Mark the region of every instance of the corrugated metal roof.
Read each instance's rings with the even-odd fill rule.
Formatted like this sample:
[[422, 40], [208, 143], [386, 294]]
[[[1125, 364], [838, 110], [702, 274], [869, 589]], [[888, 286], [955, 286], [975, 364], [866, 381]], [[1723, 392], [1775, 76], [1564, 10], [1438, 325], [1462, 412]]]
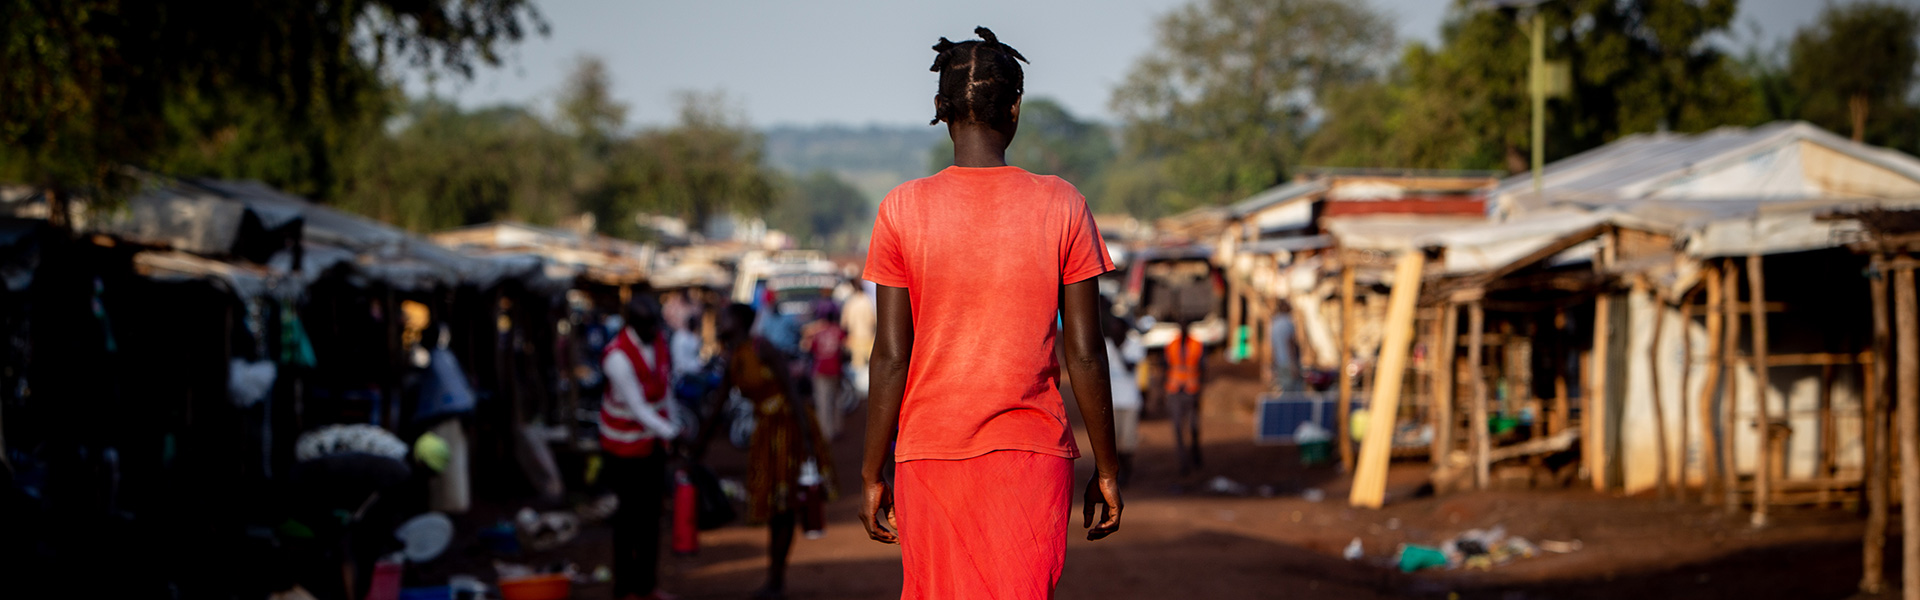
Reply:
[[[1532, 197], [1532, 176], [1523, 173], [1503, 180], [1495, 192], [1503, 208], [1538, 208], [1546, 204], [1565, 202], [1593, 205], [1638, 201], [1690, 180], [1697, 175], [1719, 170], [1799, 142], [1809, 142], [1920, 181], [1920, 159], [1894, 150], [1864, 145], [1801, 121], [1782, 121], [1751, 128], [1725, 127], [1697, 134], [1656, 133], [1631, 135], [1608, 144], [1547, 165], [1541, 172], [1544, 200]], [[1742, 190], [1747, 194], [1786, 198], [1814, 195], [1792, 187], [1800, 182], [1785, 177], [1780, 182], [1757, 182], [1761, 186], [1774, 185], [1783, 189]]]
[[1229, 206], [1228, 210], [1233, 218], [1241, 218], [1263, 209], [1326, 191], [1328, 187], [1324, 178], [1306, 181], [1293, 182], [1268, 189]]

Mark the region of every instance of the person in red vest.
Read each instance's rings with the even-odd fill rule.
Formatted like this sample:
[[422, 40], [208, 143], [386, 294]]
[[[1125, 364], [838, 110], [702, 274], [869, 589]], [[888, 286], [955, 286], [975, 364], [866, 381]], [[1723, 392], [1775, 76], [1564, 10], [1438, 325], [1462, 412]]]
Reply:
[[639, 293], [626, 305], [625, 325], [606, 347], [601, 361], [607, 384], [599, 416], [599, 429], [605, 464], [601, 476], [618, 499], [618, 508], [612, 518], [614, 555], [614, 597], [621, 600], [661, 598], [656, 589], [661, 517], [666, 484], [668, 444], [680, 435], [673, 416], [676, 404], [670, 400], [671, 353], [662, 332], [661, 309], [655, 297]]
[[1203, 379], [1201, 365], [1204, 352], [1204, 345], [1192, 336], [1189, 322], [1181, 321], [1177, 337], [1164, 348], [1167, 367], [1165, 386], [1168, 413], [1173, 426], [1180, 473], [1185, 475], [1201, 466], [1199, 403]]

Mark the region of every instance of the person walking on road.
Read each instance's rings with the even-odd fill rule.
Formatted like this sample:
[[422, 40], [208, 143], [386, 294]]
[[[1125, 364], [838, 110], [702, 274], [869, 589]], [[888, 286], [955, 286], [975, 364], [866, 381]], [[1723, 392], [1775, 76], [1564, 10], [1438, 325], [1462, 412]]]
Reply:
[[1201, 364], [1204, 353], [1204, 345], [1191, 335], [1190, 321], [1181, 321], [1177, 335], [1164, 349], [1167, 366], [1165, 386], [1168, 413], [1173, 427], [1180, 474], [1184, 476], [1201, 467], [1199, 402], [1203, 376]]
[[[1063, 370], [1055, 358], [1055, 338], [1064, 334], [1065, 371], [1084, 419], [1097, 472], [1084, 491], [1083, 523], [1092, 541], [1118, 531], [1122, 508], [1108, 366], [1101, 332], [1096, 277], [1114, 268], [1084, 197], [1067, 181], [1007, 165], [1006, 150], [1018, 126], [1025, 59], [986, 28], [974, 29], [981, 39], [955, 43], [941, 38], [932, 70], [940, 77], [934, 123], [945, 122], [954, 145], [954, 166], [897, 187], [885, 197], [875, 223], [863, 277], [878, 286], [876, 342], [871, 359], [869, 409], [863, 465], [863, 523], [874, 540], [902, 545], [903, 598], [1034, 600], [1051, 599], [1064, 566], [1077, 445], [1057, 386]], [[895, 477], [884, 478], [891, 451]]]
[[[1137, 341], [1127, 336], [1131, 328], [1125, 319], [1112, 315], [1110, 309], [1102, 310], [1106, 350], [1112, 391], [1111, 402], [1113, 407], [1117, 450], [1120, 458], [1120, 481], [1123, 486], [1130, 482], [1133, 469], [1133, 459], [1139, 445], [1138, 427], [1143, 405], [1143, 395], [1133, 373], [1135, 356], [1142, 351]], [[1102, 307], [1111, 306], [1103, 300]]]
[[1271, 353], [1272, 383], [1274, 389], [1281, 392], [1298, 391], [1303, 388], [1295, 337], [1296, 332], [1291, 304], [1282, 299], [1277, 305], [1268, 333]]
[[809, 362], [814, 404], [814, 413], [822, 433], [828, 440], [837, 439], [841, 428], [841, 407], [839, 401], [844, 374], [843, 367], [847, 335], [840, 325], [837, 312], [830, 301], [821, 301], [816, 307], [816, 320], [808, 324], [804, 331], [801, 345], [802, 349], [810, 358]]
[[769, 564], [766, 585], [752, 596], [757, 600], [784, 599], [786, 569], [799, 519], [803, 470], [810, 461], [825, 481], [832, 481], [828, 444], [798, 396], [787, 369], [788, 358], [765, 339], [750, 334], [757, 313], [751, 306], [734, 303], [718, 314], [717, 327], [727, 362], [724, 390], [735, 390], [754, 405], [754, 429], [749, 448], [749, 469], [747, 485], [748, 522], [769, 524]]

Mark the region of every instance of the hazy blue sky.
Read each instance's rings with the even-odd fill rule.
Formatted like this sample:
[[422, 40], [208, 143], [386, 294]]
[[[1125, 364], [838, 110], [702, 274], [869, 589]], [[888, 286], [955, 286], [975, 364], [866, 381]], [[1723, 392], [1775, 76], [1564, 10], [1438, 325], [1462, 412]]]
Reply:
[[[935, 78], [927, 69], [934, 55], [929, 48], [939, 36], [971, 40], [974, 25], [986, 25], [1034, 62], [1027, 68], [1027, 94], [1056, 98], [1078, 115], [1109, 120], [1109, 94], [1137, 58], [1153, 46], [1155, 20], [1184, 0], [966, 0], [955, 2], [912, 0], [749, 1], [745, 0], [548, 0], [537, 3], [552, 28], [551, 36], [529, 40], [512, 51], [504, 67], [480, 72], [473, 81], [441, 80], [431, 87], [469, 106], [505, 102], [548, 105], [576, 56], [599, 55], [609, 63], [617, 96], [632, 106], [631, 123], [661, 124], [672, 120], [676, 90], [723, 90], [755, 125], [839, 123], [924, 124], [930, 117]], [[1756, 25], [1769, 46], [1817, 16], [1824, 0], [1742, 0], [1733, 43], [1744, 49]], [[1368, 0], [1395, 20], [1401, 41], [1437, 39], [1439, 25], [1451, 0]], [[428, 88], [418, 78], [409, 87], [417, 92]]]

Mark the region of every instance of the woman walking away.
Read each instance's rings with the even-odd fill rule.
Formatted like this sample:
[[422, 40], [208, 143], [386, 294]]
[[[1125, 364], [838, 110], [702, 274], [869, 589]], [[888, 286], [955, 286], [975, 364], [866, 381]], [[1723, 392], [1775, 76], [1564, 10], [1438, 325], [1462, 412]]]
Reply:
[[788, 358], [767, 341], [750, 333], [757, 314], [751, 306], [733, 303], [718, 315], [717, 329], [726, 353], [726, 382], [722, 390], [734, 389], [754, 404], [755, 429], [750, 442], [748, 483], [749, 521], [770, 524], [769, 567], [766, 584], [753, 598], [764, 600], [784, 598], [786, 568], [793, 541], [803, 493], [802, 473], [810, 462], [822, 481], [831, 481], [829, 452], [815, 420], [807, 414], [804, 401], [798, 401], [787, 368]]
[[[940, 75], [934, 123], [946, 122], [954, 145], [954, 166], [895, 188], [883, 201], [873, 231], [864, 278], [878, 285], [878, 331], [871, 361], [869, 411], [863, 468], [863, 520], [873, 540], [902, 544], [905, 599], [1050, 599], [1063, 567], [1071, 499], [1072, 460], [1079, 455], [1057, 386], [1061, 369], [1054, 356], [1056, 314], [1063, 316], [1066, 368], [1096, 459], [1096, 475], [1086, 488], [1083, 516], [1089, 539], [1101, 539], [1118, 530], [1121, 510], [1108, 369], [1099, 318], [1096, 277], [1114, 268], [1082, 195], [1068, 182], [1006, 165], [1005, 153], [1018, 125], [1025, 58], [985, 28], [974, 30], [982, 39], [956, 43], [941, 38], [932, 70]], [[895, 481], [882, 479], [890, 448], [895, 462]]]

